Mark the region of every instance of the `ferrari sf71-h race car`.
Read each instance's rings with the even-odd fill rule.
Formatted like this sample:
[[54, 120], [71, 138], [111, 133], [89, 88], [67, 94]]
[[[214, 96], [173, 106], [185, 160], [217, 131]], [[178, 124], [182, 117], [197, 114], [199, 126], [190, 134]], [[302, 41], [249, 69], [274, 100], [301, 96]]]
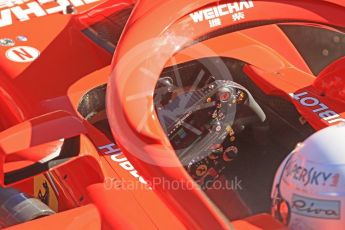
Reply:
[[[290, 212], [329, 222], [344, 219], [343, 209], [331, 209], [340, 204], [329, 201], [325, 207], [320, 207], [325, 201], [312, 202], [306, 198], [302, 206], [282, 206], [272, 212], [271, 189], [276, 171], [283, 160], [296, 146], [317, 131], [345, 121], [345, 0], [259, 0], [255, 1], [209, 0], [1, 0], [0, 5], [0, 184], [0, 228], [16, 229], [285, 229]], [[295, 171], [294, 179], [311, 184], [316, 191], [319, 186], [328, 187], [328, 178], [314, 172], [312, 180], [305, 178], [312, 173], [305, 169], [305, 175]], [[330, 186], [336, 187], [345, 179], [337, 174]], [[304, 223], [294, 223], [294, 229], [315, 229], [302, 227]]]

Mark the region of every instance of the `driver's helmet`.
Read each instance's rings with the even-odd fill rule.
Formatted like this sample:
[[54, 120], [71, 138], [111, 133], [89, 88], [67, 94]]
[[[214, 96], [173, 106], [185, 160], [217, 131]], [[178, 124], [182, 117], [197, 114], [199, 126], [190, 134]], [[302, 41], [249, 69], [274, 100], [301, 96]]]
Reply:
[[310, 137], [303, 143], [299, 144], [296, 148], [281, 164], [275, 177], [272, 193], [272, 214], [280, 221], [288, 225], [289, 229], [297, 230], [345, 229], [345, 125], [340, 125], [323, 129]]

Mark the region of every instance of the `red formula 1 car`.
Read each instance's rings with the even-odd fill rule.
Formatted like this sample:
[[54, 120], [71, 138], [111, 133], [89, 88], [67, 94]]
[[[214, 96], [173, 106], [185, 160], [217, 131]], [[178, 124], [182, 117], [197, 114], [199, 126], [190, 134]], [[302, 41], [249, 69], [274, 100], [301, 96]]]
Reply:
[[280, 163], [296, 145], [318, 130], [345, 121], [345, 20], [345, 0], [316, 1], [312, 0], [257, 1], [181, 0], [56, 0], [8, 0], [0, 2], [0, 157], [0, 227], [15, 229], [139, 229], [284, 229], [284, 225], [270, 216], [271, 203], [270, 194], [274, 175]]

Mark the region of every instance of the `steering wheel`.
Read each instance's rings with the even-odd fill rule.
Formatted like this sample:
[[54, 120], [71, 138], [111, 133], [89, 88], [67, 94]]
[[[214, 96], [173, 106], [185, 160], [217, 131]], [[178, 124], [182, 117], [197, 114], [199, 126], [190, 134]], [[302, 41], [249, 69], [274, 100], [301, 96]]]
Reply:
[[266, 116], [264, 112], [247, 89], [239, 84], [229, 80], [216, 80], [205, 85], [202, 88], [189, 90], [182, 89], [175, 87], [170, 78], [164, 78], [160, 80], [156, 91], [155, 100], [156, 110], [161, 123], [171, 143], [183, 164], [187, 165], [196, 158], [201, 159], [209, 155], [213, 152], [217, 152], [228, 135], [234, 132], [233, 127], [236, 122], [236, 109], [241, 105], [249, 107], [255, 114], [256, 119], [246, 119], [250, 123], [258, 121], [265, 122]]

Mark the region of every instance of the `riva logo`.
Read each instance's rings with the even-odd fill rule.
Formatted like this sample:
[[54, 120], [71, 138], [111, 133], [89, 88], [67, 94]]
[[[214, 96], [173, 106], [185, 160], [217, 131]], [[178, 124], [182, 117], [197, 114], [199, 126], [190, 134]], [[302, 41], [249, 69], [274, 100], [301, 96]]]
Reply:
[[291, 211], [296, 214], [315, 218], [330, 219], [340, 219], [340, 201], [332, 200], [326, 200], [314, 199], [306, 197], [301, 196], [294, 194], [292, 200]]
[[0, 11], [0, 28], [3, 27], [8, 26], [13, 24], [14, 19], [17, 19], [19, 21], [26, 21], [31, 19], [34, 17], [40, 17], [65, 11], [68, 6], [78, 7], [84, 5], [92, 3], [99, 1], [100, 0], [39, 0], [35, 1], [29, 0], [0, 0], [0, 9], [4, 9]]
[[222, 4], [211, 8], [209, 8], [195, 12], [190, 14], [190, 16], [195, 23], [203, 22], [204, 20], [208, 20], [209, 22], [210, 27], [214, 27], [222, 25], [222, 23], [221, 18], [228, 15], [231, 15], [233, 21], [238, 21], [244, 19], [245, 19], [245, 15], [244, 10], [249, 9], [254, 7], [254, 2], [252, 1], [238, 1], [240, 2], [235, 2], [226, 4]]

